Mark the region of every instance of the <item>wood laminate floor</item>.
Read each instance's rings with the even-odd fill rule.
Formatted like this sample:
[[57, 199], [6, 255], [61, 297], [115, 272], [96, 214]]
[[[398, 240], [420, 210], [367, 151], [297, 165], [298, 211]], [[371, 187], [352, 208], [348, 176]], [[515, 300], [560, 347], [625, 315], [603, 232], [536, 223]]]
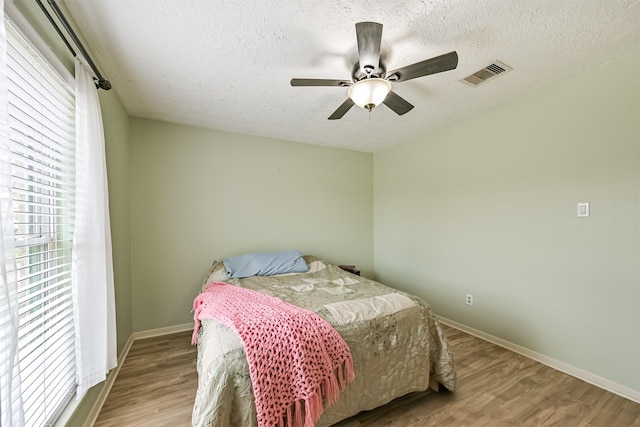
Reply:
[[[561, 427], [586, 426], [640, 427], [640, 405], [524, 357], [450, 327], [443, 325], [450, 344], [458, 374], [458, 388], [455, 393], [441, 392], [413, 393], [372, 411], [361, 413], [336, 425], [335, 427], [360, 427], [485, 426], [490, 427], [513, 426], [556, 426]], [[173, 427], [190, 426], [191, 412], [197, 385], [196, 362], [196, 348], [190, 344], [190, 332], [136, 341], [129, 352], [95, 425], [102, 427], [154, 426]]]

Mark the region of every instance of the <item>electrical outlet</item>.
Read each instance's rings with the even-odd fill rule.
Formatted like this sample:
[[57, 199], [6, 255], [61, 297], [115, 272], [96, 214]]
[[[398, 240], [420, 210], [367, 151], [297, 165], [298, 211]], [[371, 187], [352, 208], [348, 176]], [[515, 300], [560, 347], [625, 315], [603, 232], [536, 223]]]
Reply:
[[466, 294], [466, 304], [469, 305], [473, 305], [473, 296], [470, 294]]

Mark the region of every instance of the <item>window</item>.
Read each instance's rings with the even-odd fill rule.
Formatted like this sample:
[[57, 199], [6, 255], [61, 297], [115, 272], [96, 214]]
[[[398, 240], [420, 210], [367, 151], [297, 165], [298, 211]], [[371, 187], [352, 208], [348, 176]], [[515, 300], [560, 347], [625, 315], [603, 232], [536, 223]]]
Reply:
[[12, 180], [19, 307], [19, 354], [23, 402], [26, 426], [41, 426], [51, 423], [76, 390], [74, 328], [71, 274], [71, 253], [74, 218], [75, 185], [74, 181], [75, 141], [75, 110], [74, 87], [60, 77], [10, 23], [6, 21], [9, 104], [8, 108], [12, 159]]

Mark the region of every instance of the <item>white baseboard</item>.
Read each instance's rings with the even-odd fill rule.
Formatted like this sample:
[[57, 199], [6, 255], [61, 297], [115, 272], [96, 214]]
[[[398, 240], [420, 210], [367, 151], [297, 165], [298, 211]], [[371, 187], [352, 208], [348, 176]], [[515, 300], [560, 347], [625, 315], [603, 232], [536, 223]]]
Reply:
[[165, 335], [192, 330], [194, 326], [193, 323], [184, 324], [144, 331], [135, 332], [131, 334], [118, 358], [117, 367], [111, 370], [108, 375], [104, 385], [92, 407], [82, 427], [92, 427], [95, 423], [113, 385], [119, 373], [120, 369], [126, 358], [132, 346], [134, 341], [142, 339]]
[[603, 389], [635, 402], [640, 403], [640, 392], [619, 384], [590, 372], [549, 357], [545, 355], [486, 333], [449, 319], [436, 315], [439, 322], [509, 350], [577, 378]]
[[133, 340], [143, 339], [148, 338], [165, 335], [193, 330], [194, 326], [194, 323], [188, 323], [172, 326], [149, 330], [136, 332], [132, 333]]

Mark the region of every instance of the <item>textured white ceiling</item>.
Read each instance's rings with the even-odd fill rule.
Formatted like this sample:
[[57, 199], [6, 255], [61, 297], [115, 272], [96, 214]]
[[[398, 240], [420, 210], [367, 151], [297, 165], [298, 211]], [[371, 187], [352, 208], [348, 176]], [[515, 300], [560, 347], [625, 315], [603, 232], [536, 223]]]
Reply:
[[[334, 0], [314, 1], [282, 0], [64, 0], [75, 22], [87, 41], [103, 74], [110, 80], [130, 115], [253, 135], [374, 152], [424, 134], [435, 127], [469, 115], [506, 100], [640, 49], [640, 0]], [[290, 87], [289, 80], [294, 77], [349, 79], [357, 56], [355, 22], [372, 21], [383, 23], [382, 58], [389, 70], [455, 50], [459, 56], [458, 69], [395, 84], [393, 89], [416, 107], [401, 117], [382, 105], [369, 113], [354, 106], [341, 120], [330, 121], [326, 118], [347, 98], [346, 87]], [[496, 60], [500, 60], [514, 69], [474, 89], [459, 81]]]

